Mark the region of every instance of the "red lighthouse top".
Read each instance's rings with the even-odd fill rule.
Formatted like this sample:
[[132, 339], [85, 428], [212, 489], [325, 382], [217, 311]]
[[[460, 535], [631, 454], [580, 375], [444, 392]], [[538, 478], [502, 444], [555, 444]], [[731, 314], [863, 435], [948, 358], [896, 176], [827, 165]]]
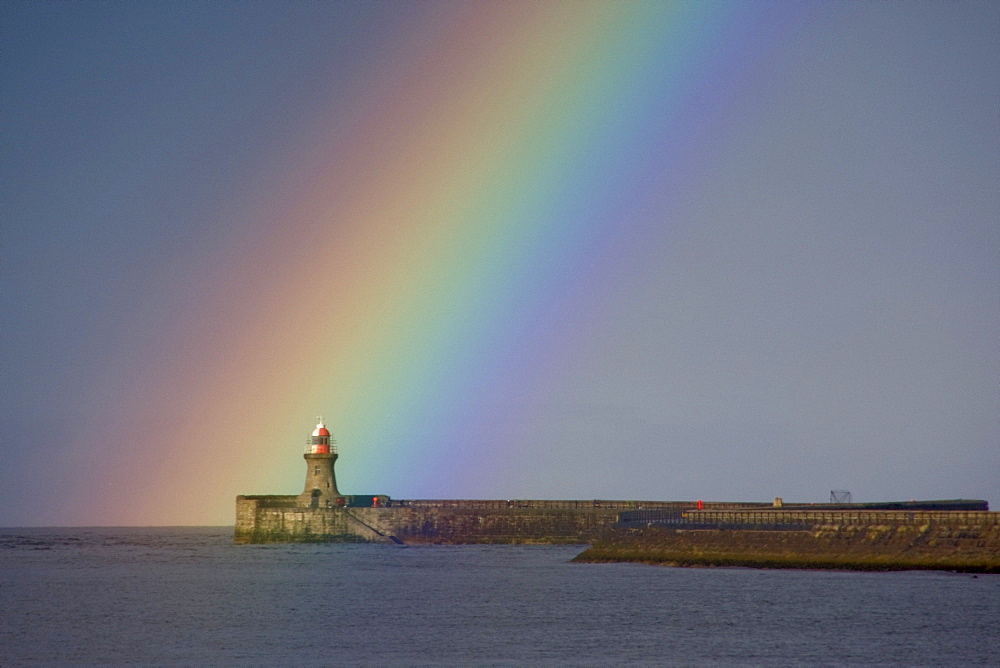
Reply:
[[327, 454], [331, 453], [331, 440], [330, 433], [326, 427], [322, 418], [320, 417], [315, 429], [314, 429], [308, 442], [309, 446], [308, 451], [315, 454]]

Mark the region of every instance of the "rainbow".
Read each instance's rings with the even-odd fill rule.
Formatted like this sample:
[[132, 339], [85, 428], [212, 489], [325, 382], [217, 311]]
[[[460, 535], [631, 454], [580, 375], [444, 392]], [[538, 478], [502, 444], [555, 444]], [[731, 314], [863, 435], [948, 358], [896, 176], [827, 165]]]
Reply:
[[[387, 22], [379, 56], [359, 69], [352, 90], [328, 90], [316, 82], [323, 112], [247, 184], [235, 184], [216, 203], [218, 236], [176, 258], [171, 269], [155, 277], [161, 293], [148, 328], [110, 353], [105, 373], [91, 389], [105, 408], [78, 432], [97, 452], [129, 454], [81, 464], [81, 479], [107, 492], [80, 504], [80, 517], [102, 516], [114, 524], [228, 523], [238, 493], [297, 493], [302, 483], [301, 447], [318, 414], [324, 415], [341, 447], [338, 481], [346, 493], [378, 492], [407, 498], [545, 496], [545, 490], [524, 490], [517, 480], [540, 446], [523, 428], [559, 399], [553, 395], [579, 360], [599, 353], [602, 330], [625, 299], [641, 299], [627, 288], [665, 245], [685, 234], [684, 208], [691, 194], [707, 187], [722, 137], [752, 125], [753, 95], [743, 87], [748, 71], [818, 7], [730, 2], [474, 2], [413, 4], [411, 22]], [[723, 122], [718, 109], [747, 104], [740, 128]]]

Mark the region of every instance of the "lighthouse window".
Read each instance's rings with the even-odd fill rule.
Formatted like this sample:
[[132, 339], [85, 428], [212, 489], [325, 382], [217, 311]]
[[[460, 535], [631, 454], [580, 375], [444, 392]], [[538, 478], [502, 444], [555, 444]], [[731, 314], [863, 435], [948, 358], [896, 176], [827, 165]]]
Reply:
[[314, 474], [318, 476], [320, 473], [320, 467], [318, 466], [316, 466], [314, 470]]

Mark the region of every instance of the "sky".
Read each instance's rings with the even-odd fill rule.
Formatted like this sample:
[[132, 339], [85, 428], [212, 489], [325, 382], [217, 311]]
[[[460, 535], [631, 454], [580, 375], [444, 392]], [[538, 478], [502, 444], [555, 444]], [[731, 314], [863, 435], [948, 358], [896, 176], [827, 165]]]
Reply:
[[405, 498], [607, 499], [826, 502], [832, 490], [850, 490], [855, 501], [973, 498], [1000, 504], [1000, 8], [997, 2], [487, 2], [31, 2], [7, 0], [0, 9], [0, 526], [232, 525], [237, 494], [298, 494], [304, 482], [303, 447], [319, 415], [338, 442], [340, 492]]

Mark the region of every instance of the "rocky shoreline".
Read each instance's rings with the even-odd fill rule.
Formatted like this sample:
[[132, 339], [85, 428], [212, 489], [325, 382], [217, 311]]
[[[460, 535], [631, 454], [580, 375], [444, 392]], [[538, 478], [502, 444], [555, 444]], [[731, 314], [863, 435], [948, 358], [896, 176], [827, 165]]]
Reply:
[[880, 571], [927, 569], [974, 573], [1000, 573], [1000, 524], [967, 525], [935, 523], [923, 525], [818, 525], [806, 530], [687, 529], [656, 527], [616, 530], [612, 536], [597, 541], [573, 560], [579, 562], [632, 562], [678, 566], [826, 569]]

